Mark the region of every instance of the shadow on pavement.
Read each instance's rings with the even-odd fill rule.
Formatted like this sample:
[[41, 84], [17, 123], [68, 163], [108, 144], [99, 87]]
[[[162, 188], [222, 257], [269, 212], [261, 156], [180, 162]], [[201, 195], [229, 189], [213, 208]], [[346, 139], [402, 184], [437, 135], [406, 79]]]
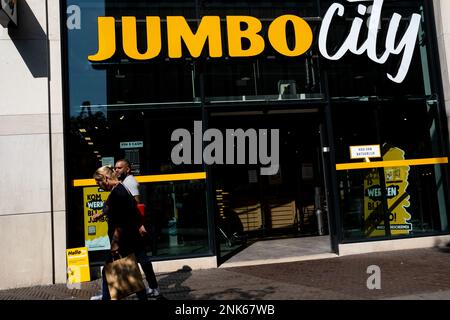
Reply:
[[195, 299], [204, 300], [264, 300], [268, 299], [267, 296], [276, 292], [276, 288], [272, 287], [268, 287], [263, 289], [248, 290], [244, 290], [240, 288], [228, 288], [221, 291], [217, 291], [213, 293], [210, 293], [202, 295], [196, 296]]
[[189, 278], [192, 274], [192, 268], [185, 265], [180, 269], [175, 272], [171, 273], [164, 277], [158, 278], [158, 283], [162, 294], [166, 299], [171, 300], [186, 299], [184, 300], [193, 299], [190, 295], [191, 289], [187, 286], [183, 286], [183, 282]]

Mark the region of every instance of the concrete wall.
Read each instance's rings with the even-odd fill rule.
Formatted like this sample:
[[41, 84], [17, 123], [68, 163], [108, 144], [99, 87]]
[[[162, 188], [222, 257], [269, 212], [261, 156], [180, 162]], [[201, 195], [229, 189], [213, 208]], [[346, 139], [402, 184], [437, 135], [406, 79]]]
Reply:
[[450, 72], [449, 74], [450, 66], [450, 1], [446, 0], [433, 0], [433, 3], [435, 11], [435, 15], [437, 35], [439, 50], [440, 61], [442, 74], [446, 112], [448, 119], [449, 127], [450, 129]]
[[0, 185], [0, 289], [56, 282], [65, 282], [66, 277], [65, 254], [66, 241], [65, 228], [65, 209], [62, 100], [60, 37], [59, 14], [59, 1], [27, 0], [18, 0], [18, 27], [0, 28], [0, 164], [2, 179]]
[[415, 249], [424, 248], [447, 248], [447, 245], [450, 241], [450, 235], [443, 236], [437, 236], [403, 239], [363, 242], [359, 243], [343, 244], [339, 244], [339, 255], [342, 256], [378, 252]]

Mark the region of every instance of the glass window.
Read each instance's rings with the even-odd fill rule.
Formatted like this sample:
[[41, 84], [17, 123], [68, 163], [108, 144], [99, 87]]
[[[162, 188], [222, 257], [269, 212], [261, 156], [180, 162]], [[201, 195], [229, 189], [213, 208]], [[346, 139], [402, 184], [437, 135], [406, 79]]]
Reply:
[[[206, 59], [204, 68], [205, 84], [205, 93], [208, 102], [227, 102], [265, 100], [298, 100], [319, 99], [323, 98], [319, 75], [318, 56], [314, 47], [303, 54], [294, 58], [284, 56], [274, 49], [269, 40], [268, 33], [269, 27], [276, 18], [285, 15], [295, 15], [307, 21], [315, 37], [318, 31], [317, 26], [318, 2], [314, 1], [303, 1], [300, 6], [298, 2], [284, 1], [245, 1], [235, 2], [213, 1], [203, 1], [200, 8], [202, 15], [218, 15], [222, 17], [221, 28], [222, 32], [224, 56], [216, 59]], [[229, 58], [225, 16], [232, 15], [249, 16], [257, 18], [261, 23], [261, 30], [258, 34], [264, 39], [264, 50], [257, 57], [239, 58]], [[285, 36], [288, 47], [292, 50], [296, 45], [293, 23], [286, 23]], [[249, 49], [250, 43], [245, 37], [242, 41], [242, 49]], [[303, 40], [301, 34], [298, 39]], [[242, 31], [247, 27], [242, 26]]]
[[[444, 175], [445, 165], [439, 164], [444, 155], [438, 136], [436, 101], [417, 101], [407, 100], [394, 103], [367, 103], [339, 104], [333, 105], [337, 170], [340, 203], [343, 225], [343, 235], [345, 240], [384, 237], [409, 236], [448, 231]], [[391, 161], [391, 165], [386, 164], [381, 167], [370, 167], [370, 162], [366, 162], [366, 169], [357, 166], [365, 159], [351, 159], [349, 147], [363, 145], [380, 145], [381, 158], [373, 158], [368, 161]], [[423, 163], [423, 159], [427, 159], [431, 164]]]
[[[184, 128], [192, 132], [194, 121], [201, 119], [199, 110], [185, 109], [155, 109], [142, 107], [129, 109], [106, 107], [101, 112], [86, 106], [87, 111], [78, 117], [71, 119], [72, 134], [68, 138], [68, 149], [67, 153], [68, 177], [71, 181], [80, 179], [91, 178], [93, 173], [97, 168], [106, 163], [114, 165], [115, 161], [125, 158], [130, 161], [133, 174], [139, 179], [156, 175], [204, 172], [203, 166], [192, 164], [174, 165], [171, 159], [171, 152], [177, 142], [171, 142], [171, 134], [175, 129]], [[171, 177], [158, 182], [141, 182], [140, 187], [141, 199], [146, 206], [147, 221], [154, 235], [154, 242], [149, 249], [154, 257], [188, 255], [211, 254], [209, 245], [210, 237], [207, 226], [206, 197], [205, 180], [193, 178], [181, 181], [171, 181]], [[69, 191], [70, 197], [69, 216], [69, 243], [70, 247], [83, 245], [84, 240], [83, 205], [83, 187], [72, 187]], [[130, 144], [134, 142], [138, 144], [134, 147]]]
[[[192, 135], [194, 121], [201, 121], [214, 103], [228, 112], [242, 106], [260, 112], [273, 107], [297, 108], [306, 101], [313, 109], [319, 109], [330, 100], [336, 163], [351, 166], [364, 160], [350, 159], [349, 146], [374, 144], [380, 146], [383, 161], [401, 161], [392, 166], [337, 169], [343, 240], [360, 240], [420, 235], [447, 231], [447, 165], [438, 161], [445, 157], [443, 137], [447, 129], [440, 116], [439, 89], [433, 79], [438, 70], [432, 63], [431, 30], [423, 0], [384, 0], [375, 46], [378, 58], [385, 52], [388, 30], [394, 14], [402, 15], [394, 46], [398, 44], [410, 24], [412, 13], [421, 15], [419, 30], [408, 71], [402, 83], [396, 83], [388, 79], [387, 74], [395, 75], [400, 69], [404, 51], [391, 55], [382, 63], [375, 63], [365, 51], [359, 56], [348, 51], [341, 59], [331, 61], [324, 58], [318, 44], [319, 33], [325, 14], [333, 2], [345, 6], [344, 17], [334, 17], [325, 48], [333, 55], [346, 38], [356, 18], [363, 19], [357, 45], [362, 45], [369, 35], [368, 22], [373, 9], [372, 2], [354, 2], [335, 0], [281, 1], [258, 0], [238, 1], [206, 0], [145, 1], [133, 0], [67, 0], [66, 61], [66, 160], [68, 181], [90, 178], [97, 167], [121, 158], [129, 158], [135, 175], [142, 178], [155, 175], [204, 172], [205, 168], [199, 164], [173, 165], [171, 152], [176, 143], [171, 141], [171, 133], [178, 128], [187, 128]], [[142, 193], [156, 237], [150, 249], [156, 257], [174, 257], [212, 254], [212, 231], [208, 229], [208, 217], [214, 217], [212, 212], [207, 213], [205, 178], [178, 181], [142, 182]], [[169, 58], [167, 16], [183, 16], [193, 34], [197, 32], [202, 16], [220, 16], [222, 57], [208, 57], [209, 41], [197, 56], [192, 58], [189, 45], [181, 44], [181, 58]], [[311, 28], [313, 36], [311, 47], [300, 56], [288, 57], [278, 52], [268, 39], [269, 27], [277, 17], [290, 14], [303, 18]], [[226, 16], [255, 16], [261, 23], [260, 36], [265, 40], [262, 53], [252, 57], [229, 57]], [[144, 60], [132, 59], [123, 51], [122, 16], [136, 16], [136, 50], [141, 54], [155, 44], [156, 34], [147, 34], [146, 16], [161, 17], [161, 50], [155, 58]], [[68, 188], [68, 219], [69, 247], [84, 245], [83, 187], [72, 187]], [[87, 57], [99, 51], [97, 18], [102, 16], [113, 17], [116, 49], [110, 58], [100, 62], [90, 62]], [[293, 22], [285, 25], [286, 44], [290, 50], [297, 45]], [[241, 39], [241, 47], [247, 50], [252, 43], [245, 37]], [[416, 163], [421, 159], [435, 159], [430, 163]]]
[[[68, 18], [79, 13], [78, 23], [67, 24], [67, 69], [69, 111], [66, 125], [68, 129], [66, 155], [67, 179], [71, 182], [92, 177], [93, 172], [103, 164], [112, 164], [119, 159], [125, 158], [129, 160], [133, 174], [139, 179], [144, 178], [140, 184], [141, 199], [147, 208], [146, 216], [154, 238], [148, 249], [154, 257], [174, 257], [212, 254], [206, 207], [205, 179], [193, 177], [178, 181], [169, 177], [159, 182], [151, 182], [151, 177], [156, 175], [205, 172], [202, 165], [174, 165], [171, 159], [171, 152], [176, 143], [171, 141], [171, 134], [175, 129], [184, 128], [192, 132], [194, 121], [201, 120], [201, 114], [194, 63], [191, 59], [178, 59], [170, 62], [167, 58], [167, 46], [162, 44], [161, 53], [156, 59], [141, 61], [129, 59], [124, 53], [122, 47], [122, 25], [119, 20], [124, 16], [135, 16], [137, 20], [136, 28], [138, 52], [145, 52], [147, 48], [145, 16], [161, 16], [162, 39], [167, 39], [165, 16], [182, 15], [189, 21], [196, 16], [195, 1], [119, 1], [67, 0]], [[86, 191], [93, 187], [74, 186], [69, 188], [68, 247], [84, 246], [86, 238], [84, 231], [88, 218], [85, 212]], [[100, 62], [90, 62], [87, 56], [95, 54], [98, 49], [98, 31], [97, 18], [102, 16], [115, 17], [116, 52], [110, 59]], [[93, 250], [94, 259], [101, 259], [101, 250]]]
[[[370, 57], [367, 49], [359, 55], [347, 51], [343, 57], [337, 61], [324, 59], [320, 61], [325, 65], [329, 79], [329, 91], [331, 97], [376, 96], [380, 97], [405, 96], [422, 96], [430, 94], [429, 86], [430, 82], [428, 71], [429, 67], [429, 51], [427, 47], [427, 40], [426, 20], [423, 13], [423, 1], [416, 0], [406, 1], [385, 0], [383, 4], [375, 42], [369, 42], [369, 24], [372, 17], [373, 3], [346, 2], [343, 16], [334, 15], [328, 32], [327, 47], [328, 53], [333, 56], [340, 50], [354, 25], [356, 19], [362, 19], [362, 25], [358, 37], [358, 47], [375, 45], [376, 57]], [[414, 49], [409, 67], [401, 63], [409, 60], [404, 49], [399, 53], [393, 53], [387, 50], [387, 38], [392, 22], [393, 14], [401, 16], [395, 39], [395, 47], [399, 46], [400, 42], [411, 23], [411, 16], [416, 13], [422, 16]], [[389, 80], [388, 75], [396, 77], [401, 70], [408, 70], [405, 78], [399, 83]], [[322, 17], [333, 2], [337, 1], [321, 1]], [[362, 5], [365, 9], [364, 14], [358, 13]]]

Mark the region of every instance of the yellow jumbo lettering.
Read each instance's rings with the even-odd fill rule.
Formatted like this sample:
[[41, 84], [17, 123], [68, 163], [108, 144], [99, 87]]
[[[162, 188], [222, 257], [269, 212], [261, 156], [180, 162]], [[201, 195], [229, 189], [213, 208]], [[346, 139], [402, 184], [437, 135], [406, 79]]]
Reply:
[[182, 57], [181, 39], [183, 39], [192, 57], [199, 57], [204, 47], [206, 40], [209, 40], [209, 55], [212, 57], [222, 57], [222, 48], [220, 22], [220, 17], [216, 16], [207, 16], [203, 17], [195, 34], [191, 30], [184, 17], [178, 16], [168, 16], [167, 19], [168, 41], [168, 53], [170, 58], [178, 58]]
[[115, 30], [115, 21], [114, 17], [98, 17], [98, 52], [94, 55], [89, 55], [87, 60], [95, 62], [106, 60], [112, 57], [116, 51]]
[[[284, 15], [275, 19], [269, 26], [268, 35], [269, 40], [273, 48], [281, 54], [291, 57], [302, 55], [304, 53], [311, 47], [313, 39], [313, 34], [311, 28], [305, 20], [295, 15]], [[295, 46], [292, 50], [288, 47], [286, 33], [286, 25], [289, 20], [294, 25], [295, 42]]]
[[[180, 16], [167, 16], [167, 41], [169, 58], [182, 58], [182, 42], [184, 42], [191, 56], [197, 58], [201, 55], [208, 40], [209, 56], [214, 58], [223, 56], [222, 44], [221, 23], [219, 16], [204, 16], [201, 20], [195, 33], [191, 29], [185, 18]], [[290, 57], [298, 56], [310, 49], [313, 41], [313, 33], [311, 28], [305, 20], [294, 15], [283, 15], [273, 20], [268, 29], [268, 40], [273, 48], [281, 54]], [[228, 51], [229, 57], [250, 57], [260, 55], [265, 50], [265, 39], [259, 34], [262, 29], [262, 22], [253, 16], [226, 16]], [[159, 56], [162, 46], [161, 21], [160, 17], [146, 16], [147, 50], [143, 53], [138, 52], [137, 38], [136, 17], [127, 16], [122, 18], [122, 27], [123, 51], [127, 57], [137, 60], [149, 60]], [[87, 56], [90, 62], [97, 62], [109, 59], [116, 53], [115, 17], [98, 17], [98, 50], [96, 54]], [[294, 29], [295, 43], [294, 49], [289, 47], [286, 32], [287, 23], [291, 23]], [[244, 50], [242, 42], [246, 38], [249, 42], [249, 47]], [[243, 24], [247, 26], [244, 30], [240, 29]]]
[[[227, 16], [227, 25], [228, 47], [230, 57], [246, 57], [255, 56], [263, 52], [265, 45], [263, 37], [257, 33], [262, 30], [262, 24], [257, 18], [249, 16]], [[250, 47], [245, 50], [242, 47], [242, 38], [247, 38], [250, 42]], [[241, 30], [240, 26], [243, 21], [248, 26], [246, 30]]]
[[159, 55], [161, 48], [161, 32], [160, 19], [159, 17], [147, 16], [146, 19], [147, 47], [147, 51], [142, 54], [138, 51], [137, 45], [137, 41], [136, 18], [128, 16], [129, 17], [122, 17], [122, 27], [123, 47], [125, 54], [129, 57], [133, 59], [140, 60], [146, 60], [151, 59]]

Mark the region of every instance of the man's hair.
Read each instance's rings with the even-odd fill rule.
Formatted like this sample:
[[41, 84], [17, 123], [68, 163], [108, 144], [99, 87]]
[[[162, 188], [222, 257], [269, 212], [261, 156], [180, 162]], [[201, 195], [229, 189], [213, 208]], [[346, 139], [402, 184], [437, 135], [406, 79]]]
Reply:
[[124, 162], [131, 170], [131, 165], [129, 161], [130, 160], [124, 159], [120, 159], [116, 161], [116, 163], [119, 162]]

